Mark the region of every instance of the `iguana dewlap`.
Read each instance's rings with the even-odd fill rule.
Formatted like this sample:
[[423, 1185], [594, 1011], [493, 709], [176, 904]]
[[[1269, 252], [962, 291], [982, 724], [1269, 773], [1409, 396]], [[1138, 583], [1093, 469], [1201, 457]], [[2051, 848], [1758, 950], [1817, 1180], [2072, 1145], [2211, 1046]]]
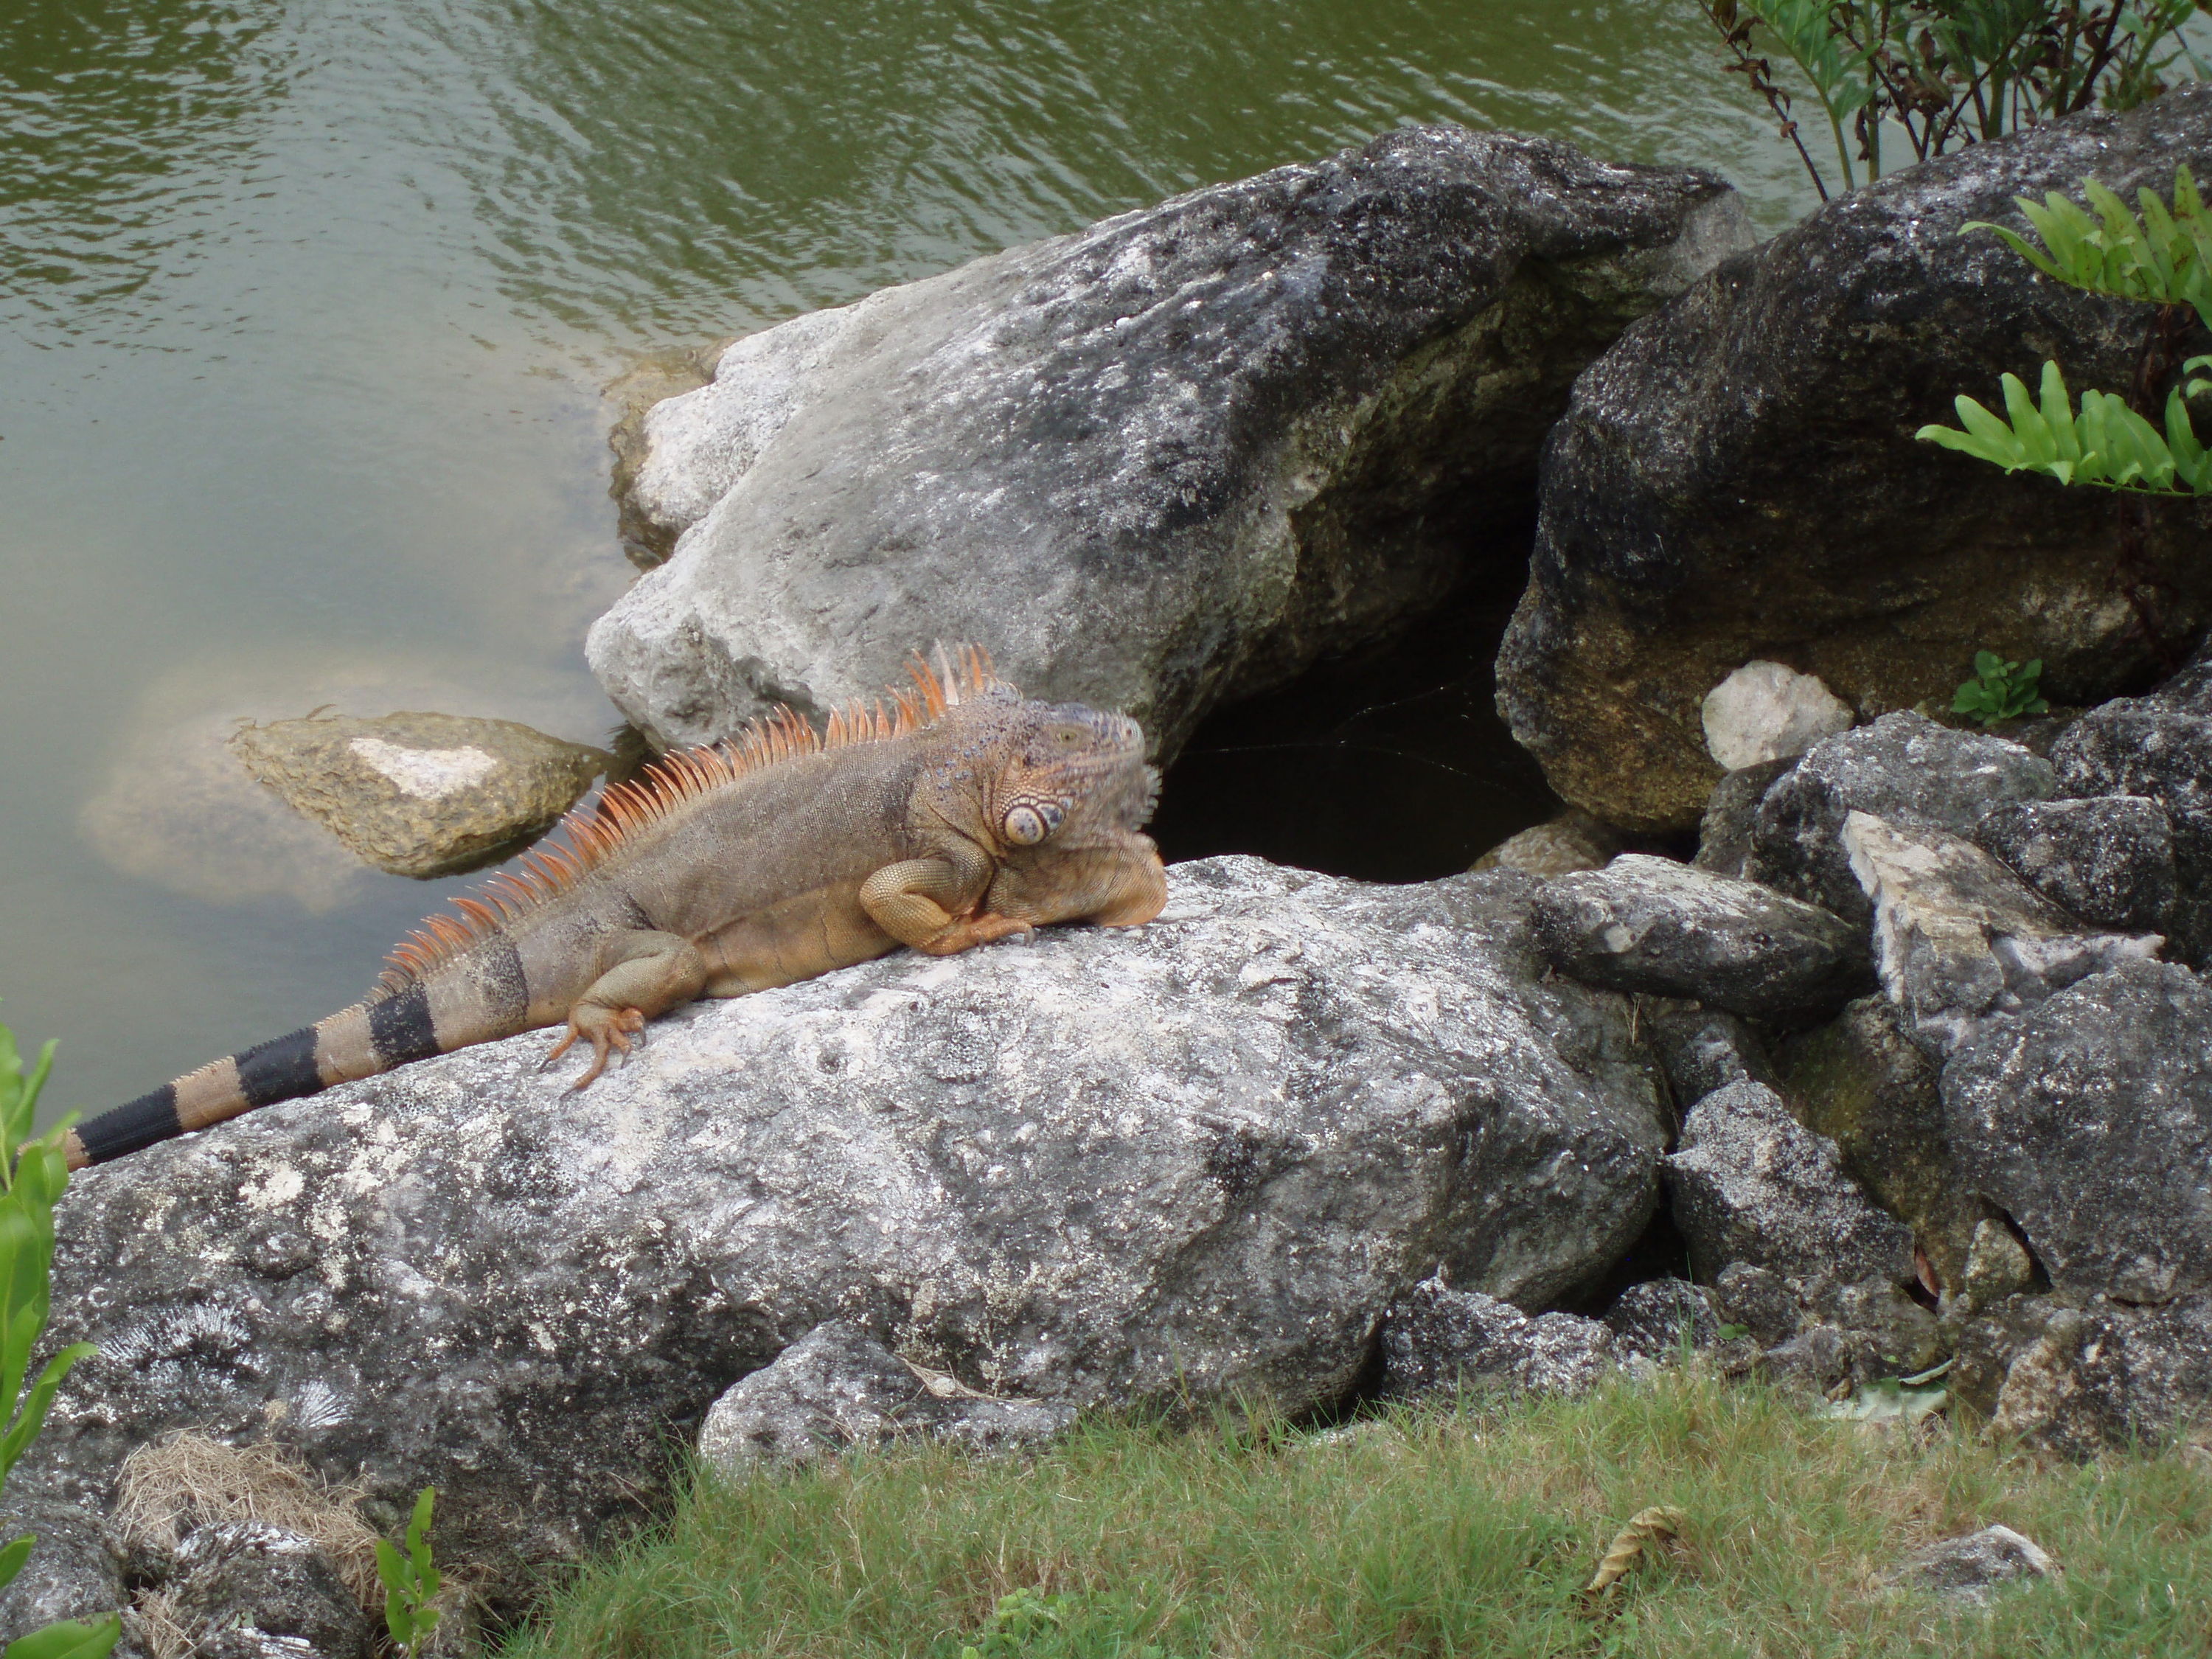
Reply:
[[1024, 701], [973, 650], [915, 669], [917, 691], [839, 712], [821, 735], [787, 709], [727, 744], [668, 756], [639, 781], [608, 790], [592, 815], [568, 820], [566, 846], [529, 854], [522, 875], [495, 877], [480, 898], [454, 901], [465, 920], [435, 915], [394, 954], [385, 978], [364, 1002], [247, 1052], [222, 1059], [78, 1127], [69, 1140], [71, 1167], [106, 1160], [239, 1114], [463, 1047], [565, 1023], [556, 1055], [580, 1039], [595, 1051], [576, 1086], [590, 1084], [650, 1018], [699, 996], [733, 996], [802, 980], [907, 946], [945, 955], [1040, 925], [1073, 921], [1128, 927], [1152, 920], [1165, 901], [1164, 873], [1153, 842], [1141, 833], [1158, 790], [1135, 721], [1081, 707]]

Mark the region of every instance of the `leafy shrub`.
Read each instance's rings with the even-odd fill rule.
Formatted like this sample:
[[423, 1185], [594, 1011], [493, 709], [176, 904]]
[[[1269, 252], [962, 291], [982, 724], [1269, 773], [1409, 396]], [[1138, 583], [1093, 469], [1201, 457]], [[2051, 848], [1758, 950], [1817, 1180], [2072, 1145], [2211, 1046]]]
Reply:
[[2212, 492], [2212, 460], [2195, 434], [2181, 388], [2169, 392], [2163, 434], [2118, 395], [2092, 390], [2081, 394], [2079, 414], [2072, 412], [2063, 373], [2054, 361], [2044, 364], [2039, 407], [2019, 377], [2008, 373], [2000, 379], [2008, 421], [1962, 393], [1954, 404], [1964, 430], [1929, 424], [1917, 436], [2013, 471], [2040, 471], [2062, 482], [2157, 494], [2181, 495]]
[[[55, 1044], [46, 1043], [27, 1079], [12, 1031], [0, 1024], [0, 1403], [7, 1412], [6, 1427], [0, 1434], [0, 1484], [10, 1474], [44, 1425], [54, 1396], [73, 1365], [94, 1351], [90, 1344], [75, 1344], [53, 1355], [26, 1389], [29, 1362], [47, 1323], [54, 1237], [52, 1210], [69, 1180], [63, 1145], [67, 1122], [33, 1139], [31, 1134], [36, 1103], [51, 1069]], [[60, 1621], [8, 1644], [2, 1659], [104, 1659], [120, 1638], [119, 1617], [112, 1614], [97, 1621]], [[24, 1535], [0, 1548], [0, 1588], [16, 1578], [34, 1546], [35, 1535]]]
[[1776, 76], [1768, 50], [1788, 59], [1819, 104], [1828, 125], [1844, 188], [1881, 176], [1885, 130], [1900, 133], [1915, 161], [2094, 106], [2130, 108], [2163, 90], [2165, 75], [2180, 63], [2198, 69], [2176, 34], [2206, 0], [1699, 0], [1733, 61], [1773, 112], [1825, 201], [1828, 185], [1791, 115], [1792, 94]]

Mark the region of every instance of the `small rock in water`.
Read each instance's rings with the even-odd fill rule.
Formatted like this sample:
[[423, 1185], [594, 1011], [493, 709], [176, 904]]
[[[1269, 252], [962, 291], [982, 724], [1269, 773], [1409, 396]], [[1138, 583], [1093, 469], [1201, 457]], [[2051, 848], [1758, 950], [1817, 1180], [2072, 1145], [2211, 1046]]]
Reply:
[[1546, 878], [1601, 868], [1621, 850], [1620, 836], [1587, 813], [1571, 810], [1554, 818], [1517, 833], [1480, 856], [1470, 867], [1475, 872], [1501, 867]]
[[1941, 1541], [1916, 1553], [1897, 1573], [1894, 1580], [1977, 1606], [1988, 1606], [1999, 1586], [2024, 1580], [2057, 1576], [2061, 1571], [2053, 1559], [2033, 1541], [2013, 1529], [1998, 1523], [1972, 1534]]
[[1852, 726], [1853, 712], [1815, 676], [1799, 673], [1779, 663], [1755, 659], [1737, 669], [1704, 698], [1702, 719], [1708, 750], [1720, 765], [1730, 771], [1798, 756], [1820, 740]]
[[985, 1397], [945, 1376], [918, 1370], [894, 1354], [866, 1330], [848, 1322], [833, 1322], [816, 1328], [768, 1365], [732, 1384], [709, 1409], [697, 1442], [702, 1458], [728, 1474], [741, 1474], [752, 1466], [797, 1468], [816, 1463], [842, 1450], [881, 1446], [904, 1437], [948, 1439], [985, 1452], [1040, 1445], [1064, 1432], [1077, 1415], [1066, 1404]]
[[1973, 838], [2053, 902], [2087, 921], [2124, 931], [2160, 930], [2178, 894], [2172, 823], [2159, 803], [2140, 796], [2114, 795], [2090, 799], [2015, 803], [1994, 808], [1975, 825]]
[[427, 879], [480, 867], [544, 833], [582, 795], [609, 760], [598, 750], [562, 741], [518, 723], [426, 713], [398, 713], [374, 720], [339, 716], [285, 720], [243, 727], [229, 742], [251, 774], [301, 813], [322, 823], [365, 861], [393, 874]]
[[1764, 887], [1657, 857], [1625, 854], [1602, 870], [1562, 876], [1537, 897], [1533, 915], [1539, 946], [1555, 969], [1586, 982], [1619, 990], [1693, 1000], [1751, 1018], [1774, 1018], [1837, 1006], [1871, 982], [1862, 931], [1827, 911]]

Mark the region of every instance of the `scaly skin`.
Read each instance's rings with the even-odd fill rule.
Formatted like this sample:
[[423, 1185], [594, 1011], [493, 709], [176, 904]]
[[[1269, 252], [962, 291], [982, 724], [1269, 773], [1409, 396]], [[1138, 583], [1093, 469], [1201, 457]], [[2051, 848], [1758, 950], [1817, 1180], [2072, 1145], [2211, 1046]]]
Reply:
[[915, 666], [919, 695], [898, 697], [896, 712], [846, 710], [820, 739], [787, 712], [726, 747], [672, 758], [641, 785], [609, 792], [596, 818], [569, 821], [569, 849], [544, 855], [533, 873], [462, 905], [469, 926], [434, 917], [372, 997], [307, 1028], [209, 1066], [83, 1126], [69, 1139], [70, 1167], [100, 1162], [252, 1109], [458, 1048], [556, 1024], [568, 1027], [550, 1060], [580, 1042], [593, 1051], [575, 1086], [585, 1087], [660, 1012], [699, 997], [735, 996], [799, 981], [906, 946], [945, 955], [1057, 921], [1131, 927], [1152, 919], [1165, 902], [1164, 874], [1154, 844], [1141, 833], [1158, 787], [1134, 721], [1080, 707], [1024, 702], [970, 651], [961, 672]]

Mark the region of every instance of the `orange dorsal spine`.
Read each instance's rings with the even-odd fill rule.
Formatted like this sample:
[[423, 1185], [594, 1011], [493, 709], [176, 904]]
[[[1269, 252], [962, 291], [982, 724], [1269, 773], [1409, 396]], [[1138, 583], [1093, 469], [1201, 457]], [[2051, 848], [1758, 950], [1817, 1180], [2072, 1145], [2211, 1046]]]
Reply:
[[974, 696], [1008, 689], [998, 677], [987, 651], [972, 644], [949, 650], [939, 645], [932, 661], [916, 652], [908, 664], [915, 690], [889, 689], [883, 698], [858, 699], [832, 712], [821, 732], [786, 705], [719, 743], [665, 753], [635, 780], [609, 787], [593, 806], [571, 811], [556, 829], [567, 844], [544, 841], [521, 856], [519, 870], [495, 874], [474, 894], [451, 899], [460, 917], [435, 912], [392, 950], [369, 1001], [398, 994], [512, 921], [573, 888], [586, 873], [608, 861], [629, 838], [701, 795], [763, 769], [803, 757], [901, 737], [935, 723], [951, 708]]

